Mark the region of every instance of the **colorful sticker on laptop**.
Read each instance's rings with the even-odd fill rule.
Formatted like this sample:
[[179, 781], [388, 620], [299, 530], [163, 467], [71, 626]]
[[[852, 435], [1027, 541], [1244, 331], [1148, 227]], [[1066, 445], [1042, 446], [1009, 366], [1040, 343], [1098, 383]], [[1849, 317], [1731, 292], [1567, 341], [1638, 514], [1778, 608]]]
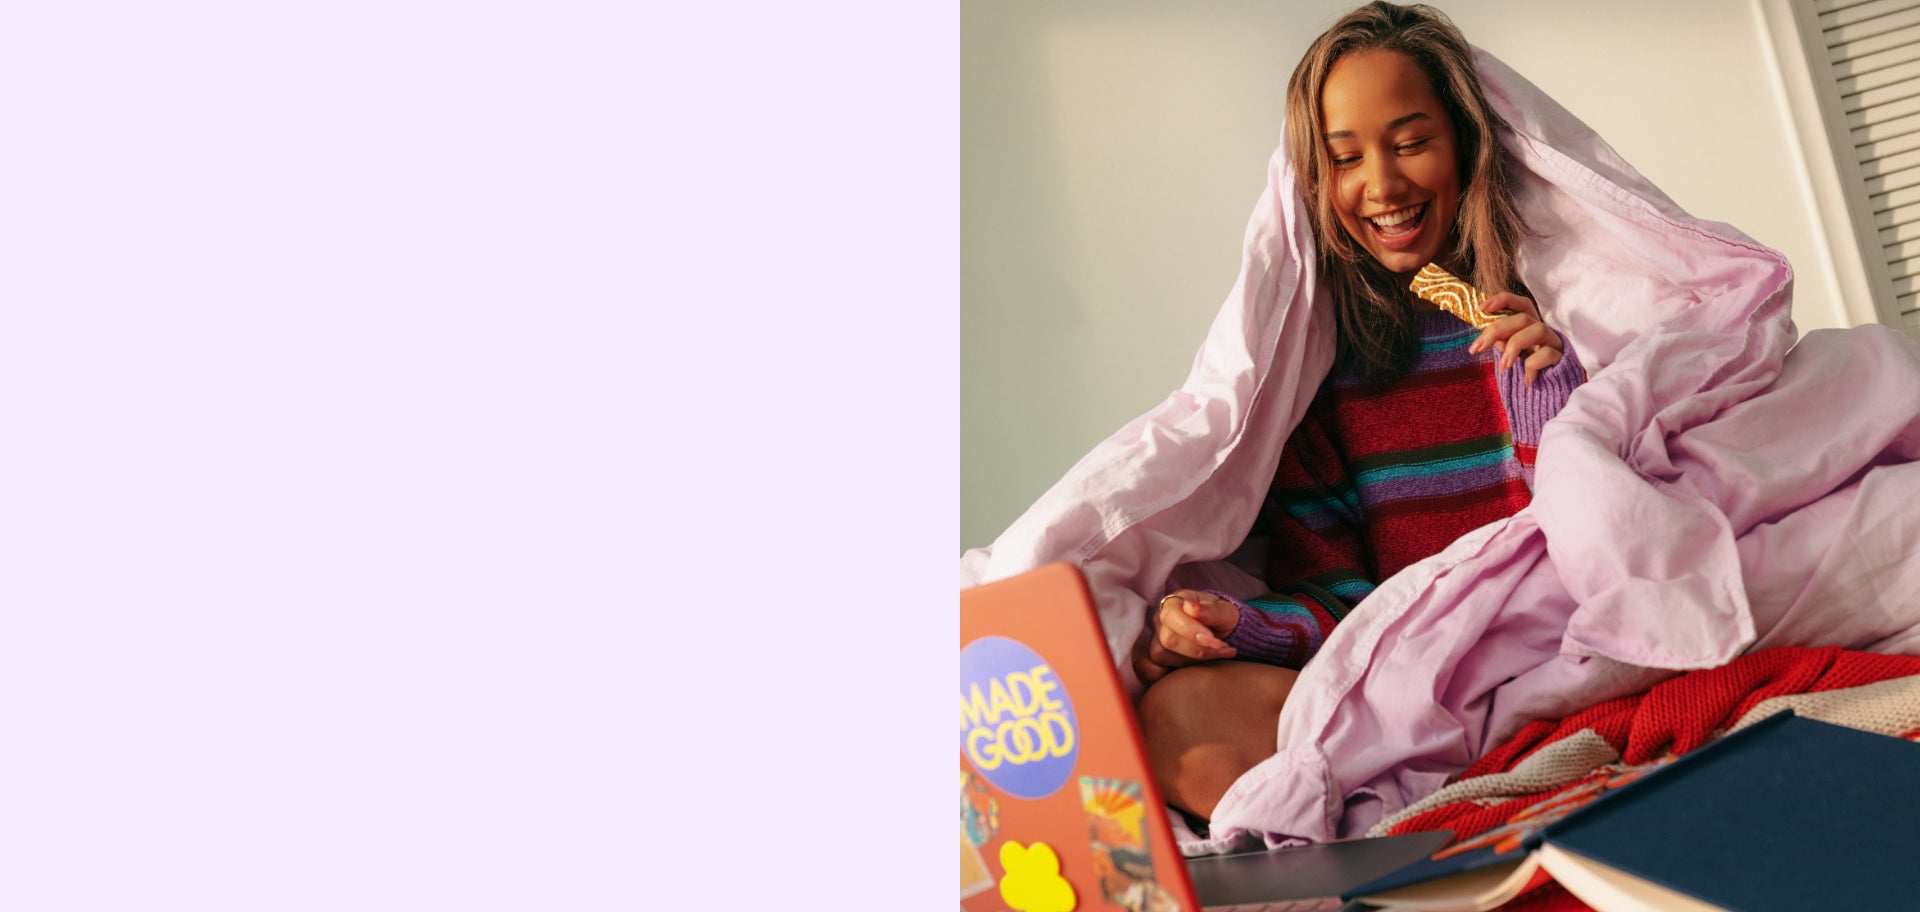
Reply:
[[995, 887], [995, 881], [979, 848], [969, 840], [968, 834], [963, 830], [960, 836], [960, 897], [964, 899]]
[[1005, 874], [1000, 883], [1000, 896], [1015, 912], [1070, 912], [1076, 907], [1078, 898], [1068, 880], [1061, 875], [1059, 856], [1050, 844], [1038, 841], [1026, 846], [1012, 840], [1001, 844], [1000, 861]]
[[1149, 810], [1143, 802], [1141, 784], [1134, 781], [1083, 776], [1078, 779], [1084, 814], [1088, 825], [1095, 873], [1104, 898], [1132, 912], [1173, 912], [1179, 908], [1177, 900], [1155, 880], [1151, 853], [1148, 843], [1145, 815]]
[[960, 770], [961, 792], [961, 816], [965, 834], [974, 846], [982, 846], [998, 832], [998, 807], [984, 781], [966, 770]]
[[961, 652], [960, 740], [963, 757], [991, 784], [1018, 798], [1041, 799], [1054, 793], [1069, 780], [1078, 754], [1078, 731], [1071, 699], [1049, 663], [1026, 645], [1006, 637], [987, 636], [968, 644]]

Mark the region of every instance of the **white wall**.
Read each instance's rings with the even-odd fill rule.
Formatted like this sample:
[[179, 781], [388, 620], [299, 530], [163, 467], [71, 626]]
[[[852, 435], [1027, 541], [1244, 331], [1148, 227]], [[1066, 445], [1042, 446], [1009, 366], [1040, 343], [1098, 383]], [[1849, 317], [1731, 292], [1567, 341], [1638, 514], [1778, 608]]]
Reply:
[[[961, 8], [962, 110], [962, 545], [986, 545], [1096, 443], [1176, 388], [1238, 271], [1240, 240], [1280, 132], [1285, 81], [1309, 42], [1352, 6], [1355, 0], [1221, 1], [1190, 6], [1137, 0], [964, 0]], [[1473, 42], [1500, 57], [1592, 126], [1640, 171], [1696, 216], [1727, 222], [1786, 255], [1797, 272], [1795, 318], [1800, 330], [1847, 325], [1755, 0], [1529, 0], [1456, 0], [1440, 4]]]

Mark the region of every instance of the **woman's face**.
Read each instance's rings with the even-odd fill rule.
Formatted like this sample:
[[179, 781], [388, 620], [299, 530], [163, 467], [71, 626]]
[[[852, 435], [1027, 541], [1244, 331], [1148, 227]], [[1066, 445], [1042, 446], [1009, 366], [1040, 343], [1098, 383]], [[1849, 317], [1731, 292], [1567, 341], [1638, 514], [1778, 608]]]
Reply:
[[1455, 223], [1460, 197], [1456, 131], [1426, 76], [1410, 57], [1396, 51], [1367, 49], [1340, 57], [1330, 70], [1321, 95], [1321, 113], [1332, 170], [1329, 175], [1333, 207], [1346, 231], [1382, 265], [1394, 273], [1412, 273], [1433, 260], [1445, 245]]

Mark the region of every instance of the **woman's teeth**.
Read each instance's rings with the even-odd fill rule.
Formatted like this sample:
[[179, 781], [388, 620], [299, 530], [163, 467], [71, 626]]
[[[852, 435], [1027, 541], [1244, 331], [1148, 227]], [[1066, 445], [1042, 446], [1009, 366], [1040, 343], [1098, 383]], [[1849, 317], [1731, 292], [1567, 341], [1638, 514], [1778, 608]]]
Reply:
[[1379, 229], [1386, 230], [1416, 219], [1424, 212], [1425, 203], [1417, 206], [1374, 217], [1369, 220]]

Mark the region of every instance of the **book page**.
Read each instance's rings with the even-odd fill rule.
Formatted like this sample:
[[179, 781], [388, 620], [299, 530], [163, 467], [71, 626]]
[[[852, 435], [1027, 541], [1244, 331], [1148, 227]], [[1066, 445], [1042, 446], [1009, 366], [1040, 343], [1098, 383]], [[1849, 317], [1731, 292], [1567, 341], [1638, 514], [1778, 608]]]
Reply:
[[1598, 912], [1725, 912], [1720, 907], [1624, 873], [1546, 842], [1536, 852], [1540, 865], [1577, 898], [1586, 903]]
[[1537, 858], [1531, 854], [1513, 861], [1469, 870], [1375, 894], [1359, 897], [1362, 902], [1386, 909], [1416, 909], [1422, 912], [1478, 912], [1496, 907], [1548, 879], [1539, 869]]

